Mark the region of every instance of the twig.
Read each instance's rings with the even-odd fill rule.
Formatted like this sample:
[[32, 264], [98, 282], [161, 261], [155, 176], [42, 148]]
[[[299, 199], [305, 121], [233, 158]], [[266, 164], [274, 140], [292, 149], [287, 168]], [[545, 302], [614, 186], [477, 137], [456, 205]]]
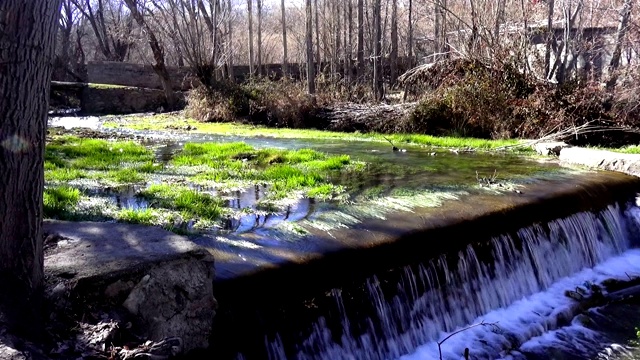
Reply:
[[441, 345], [450, 338], [460, 333], [479, 326], [497, 326], [498, 322], [490, 323], [486, 323], [484, 320], [479, 323], [473, 324], [464, 328], [458, 330], [450, 334], [442, 340], [438, 342], [439, 356], [439, 360], [443, 360], [442, 355], [442, 350]]

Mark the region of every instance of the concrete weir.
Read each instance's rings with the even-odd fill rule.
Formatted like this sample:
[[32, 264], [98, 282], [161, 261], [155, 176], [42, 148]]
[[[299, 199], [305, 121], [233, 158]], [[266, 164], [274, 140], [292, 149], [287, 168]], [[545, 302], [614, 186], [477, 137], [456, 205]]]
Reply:
[[[640, 178], [613, 172], [583, 172], [568, 178], [539, 181], [525, 186], [521, 191], [502, 194], [473, 194], [455, 201], [447, 201], [438, 207], [417, 208], [410, 212], [400, 211], [387, 214], [384, 219], [365, 219], [354, 226], [328, 231], [313, 229], [302, 239], [296, 239], [292, 247], [273, 249], [266, 246], [248, 249], [213, 247], [212, 252], [216, 260], [216, 291], [223, 296], [230, 293], [234, 297], [249, 297], [266, 293], [289, 293], [294, 283], [296, 292], [315, 291], [320, 288], [340, 287], [343, 283], [364, 278], [385, 270], [427, 260], [440, 254], [460, 250], [471, 242], [483, 241], [493, 236], [512, 232], [535, 223], [543, 223], [584, 211], [596, 212], [613, 203], [631, 201], [640, 190]], [[269, 264], [264, 259], [279, 259]]]
[[[445, 254], [455, 254], [472, 244], [488, 243], [492, 237], [512, 233], [534, 224], [543, 224], [581, 212], [599, 212], [612, 204], [632, 201], [640, 190], [640, 178], [613, 172], [582, 172], [570, 177], [532, 182], [517, 192], [510, 192], [499, 195], [480, 193], [445, 202], [439, 207], [427, 207], [389, 213], [385, 219], [366, 219], [354, 226], [328, 231], [312, 230], [304, 239], [297, 239], [291, 247], [274, 250], [267, 247], [238, 249], [213, 247], [217, 274], [213, 290], [221, 307], [214, 322], [212, 352], [222, 358], [233, 358], [241, 351], [246, 358], [265, 358], [264, 338], [273, 340], [275, 335], [285, 343], [304, 342], [306, 332], [319, 317], [325, 318], [329, 328], [341, 328], [339, 304], [337, 309], [332, 289], [339, 289], [341, 302], [352, 302], [347, 306], [357, 309], [363, 318], [376, 311], [369, 297], [366, 282], [374, 275], [381, 287], [394, 291], [401, 281], [403, 268], [421, 264]], [[265, 259], [275, 259], [281, 262], [266, 263]], [[295, 351], [285, 346], [286, 352]]]

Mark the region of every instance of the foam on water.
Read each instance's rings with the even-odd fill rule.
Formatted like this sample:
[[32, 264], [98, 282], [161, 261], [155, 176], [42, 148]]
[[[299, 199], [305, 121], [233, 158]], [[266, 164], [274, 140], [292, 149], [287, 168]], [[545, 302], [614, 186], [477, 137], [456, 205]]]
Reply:
[[[349, 314], [359, 310], [344, 307], [339, 290], [333, 292], [343, 317], [341, 341], [334, 341], [335, 337], [322, 317], [315, 325], [309, 338], [298, 346], [297, 359], [402, 359], [407, 360], [440, 359], [438, 342], [471, 325], [484, 323], [451, 336], [441, 347], [443, 359], [461, 359], [465, 348], [471, 349], [473, 359], [520, 358], [550, 344], [578, 356], [592, 354], [605, 347], [599, 334], [572, 320], [578, 312], [578, 302], [566, 296], [564, 292], [613, 278], [625, 279], [631, 274], [640, 276], [640, 250], [631, 249], [632, 240], [637, 239], [640, 209], [634, 205], [623, 211], [615, 204], [597, 214], [580, 213], [542, 225], [537, 225], [522, 229], [513, 237], [505, 235], [491, 239], [488, 261], [486, 245], [472, 244], [452, 258], [440, 257], [416, 268], [406, 267], [395, 297], [384, 293], [375, 276], [367, 282], [370, 300], [375, 306], [375, 314], [358, 325], [359, 331], [355, 335]], [[276, 339], [267, 343], [272, 358], [284, 358], [282, 340]]]

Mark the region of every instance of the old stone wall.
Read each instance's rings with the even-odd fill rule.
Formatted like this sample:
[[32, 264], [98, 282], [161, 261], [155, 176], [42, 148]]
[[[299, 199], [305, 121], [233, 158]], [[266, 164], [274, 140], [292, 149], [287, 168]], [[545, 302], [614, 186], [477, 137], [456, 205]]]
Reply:
[[[82, 112], [86, 114], [121, 114], [157, 111], [166, 109], [166, 99], [163, 91], [155, 89], [118, 86], [98, 86], [90, 85], [83, 88], [80, 101]], [[182, 93], [177, 93], [180, 98], [184, 97]]]
[[[98, 61], [96, 62], [89, 62], [87, 65], [87, 82], [89, 83], [118, 85], [154, 89], [163, 89], [158, 76], [151, 65], [138, 64], [118, 62]], [[187, 68], [173, 67], [168, 68], [174, 90], [185, 90], [191, 88], [191, 81]]]

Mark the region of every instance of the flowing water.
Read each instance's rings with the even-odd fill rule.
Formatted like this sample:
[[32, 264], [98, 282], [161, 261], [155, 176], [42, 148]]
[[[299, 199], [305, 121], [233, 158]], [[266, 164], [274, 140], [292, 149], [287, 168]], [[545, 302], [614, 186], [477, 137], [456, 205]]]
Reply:
[[[315, 325], [306, 340], [295, 346], [295, 353], [287, 353], [287, 349], [278, 336], [267, 339], [271, 359], [293, 357], [301, 359], [439, 359], [441, 350], [443, 359], [461, 359], [466, 348], [470, 348], [472, 359], [521, 358], [550, 358], [549, 348], [562, 354], [553, 358], [592, 358], [600, 351], [606, 354], [607, 336], [583, 325], [575, 317], [582, 311], [580, 302], [565, 295], [566, 290], [588, 293], [606, 279], [625, 279], [629, 276], [640, 276], [640, 250], [631, 247], [639, 240], [640, 209], [634, 205], [624, 206], [613, 205], [598, 214], [580, 213], [542, 225], [536, 225], [519, 230], [517, 234], [495, 237], [488, 243], [474, 243], [453, 257], [443, 255], [416, 267], [406, 267], [393, 296], [389, 295], [375, 276], [367, 280], [369, 300], [376, 310], [367, 319], [357, 319], [358, 309], [345, 307], [340, 291], [334, 289], [333, 294], [341, 312], [341, 329], [330, 328], [322, 317]], [[425, 257], [429, 256], [428, 248], [425, 248]]]
[[[354, 301], [347, 290], [335, 289], [331, 291], [332, 310], [318, 309], [327, 314], [299, 327], [297, 337], [271, 331], [265, 331], [265, 352], [273, 359], [295, 358], [302, 359], [462, 359], [466, 348], [470, 350], [470, 359], [613, 359], [632, 358], [633, 352], [618, 343], [629, 339], [628, 331], [620, 330], [623, 320], [640, 325], [637, 307], [612, 306], [586, 308], [584, 303], [567, 296], [569, 290], [574, 297], [589, 296], [607, 279], [626, 279], [640, 276], [640, 250], [635, 248], [640, 239], [640, 208], [633, 204], [613, 205], [597, 214], [584, 212], [543, 224], [538, 224], [490, 239], [472, 239], [466, 249], [455, 254], [435, 254], [430, 252], [427, 238], [423, 249], [425, 262], [394, 270], [393, 282], [385, 272], [370, 278], [364, 284], [364, 301]], [[349, 153], [353, 158], [374, 164], [362, 178], [347, 179], [353, 199], [376, 186], [389, 193], [396, 188], [415, 190], [464, 185], [466, 189], [475, 184], [477, 176], [489, 176], [497, 170], [501, 179], [531, 181], [542, 172], [557, 171], [555, 165], [540, 164], [513, 155], [469, 154], [454, 155], [445, 150], [410, 148], [407, 153], [390, 152], [386, 144], [332, 140], [282, 139], [227, 137], [190, 134], [183, 138], [163, 138], [166, 134], [146, 132], [145, 137], [165, 140], [165, 144], [155, 148], [159, 161], [168, 162], [184, 141], [244, 141], [256, 147], [311, 148], [329, 153]], [[303, 199], [278, 214], [255, 214], [235, 220], [225, 228], [237, 232], [253, 231], [283, 221], [296, 221], [310, 217], [319, 207], [313, 199]], [[267, 189], [250, 187], [227, 195], [228, 206], [235, 208], [250, 207]], [[136, 188], [114, 189], [109, 195], [122, 207], [146, 207], [145, 203], [135, 198]], [[75, 127], [75, 122], [53, 120], [52, 124]], [[86, 124], [99, 127], [100, 120], [91, 118]]]

